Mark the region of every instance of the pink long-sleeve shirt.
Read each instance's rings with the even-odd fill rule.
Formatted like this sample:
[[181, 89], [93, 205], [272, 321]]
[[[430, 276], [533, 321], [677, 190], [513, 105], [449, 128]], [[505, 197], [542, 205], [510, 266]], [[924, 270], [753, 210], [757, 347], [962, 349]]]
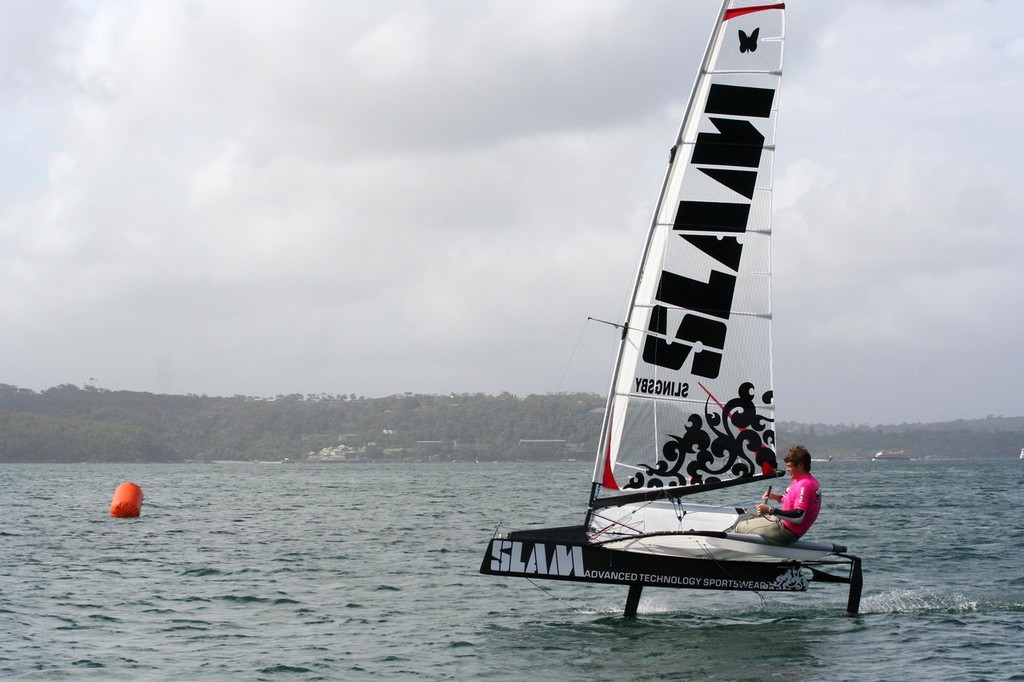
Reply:
[[782, 524], [789, 530], [799, 536], [803, 536], [815, 521], [820, 511], [821, 505], [821, 492], [819, 482], [808, 472], [794, 479], [781, 500], [781, 508], [785, 510], [796, 509], [801, 510], [805, 513], [799, 522], [795, 522], [788, 519], [782, 519]]

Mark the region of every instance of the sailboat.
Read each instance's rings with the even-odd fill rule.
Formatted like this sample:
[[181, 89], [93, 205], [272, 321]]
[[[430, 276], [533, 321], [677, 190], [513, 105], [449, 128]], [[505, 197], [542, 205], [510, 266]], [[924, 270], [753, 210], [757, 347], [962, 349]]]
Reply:
[[849, 583], [848, 613], [858, 612], [862, 581], [860, 559], [839, 545], [802, 538], [788, 545], [771, 544], [761, 537], [732, 531], [743, 508], [689, 502], [692, 495], [741, 484], [770, 484], [780, 474], [775, 449], [775, 409], [772, 385], [770, 270], [771, 178], [784, 33], [784, 4], [750, 0], [725, 0], [713, 30], [674, 146], [648, 233], [619, 342], [585, 517], [581, 525], [498, 533], [490, 540], [480, 569], [484, 574], [629, 585], [624, 615], [635, 616], [644, 586], [729, 590], [803, 591], [811, 581]]

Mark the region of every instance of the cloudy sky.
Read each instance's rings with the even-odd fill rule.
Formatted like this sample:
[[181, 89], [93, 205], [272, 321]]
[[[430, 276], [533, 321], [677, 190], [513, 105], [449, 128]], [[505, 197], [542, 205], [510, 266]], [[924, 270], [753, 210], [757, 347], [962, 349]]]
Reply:
[[[0, 16], [0, 382], [38, 390], [66, 383], [120, 390], [221, 395], [555, 392], [607, 390], [616, 333], [587, 317], [620, 321], [674, 133], [719, 4], [717, 0], [362, 1], [4, 0]], [[986, 0], [792, 0], [787, 8], [788, 36], [776, 159], [774, 240], [775, 374], [779, 419], [809, 422], [880, 424], [1024, 414], [1024, 133], [1024, 2]]]

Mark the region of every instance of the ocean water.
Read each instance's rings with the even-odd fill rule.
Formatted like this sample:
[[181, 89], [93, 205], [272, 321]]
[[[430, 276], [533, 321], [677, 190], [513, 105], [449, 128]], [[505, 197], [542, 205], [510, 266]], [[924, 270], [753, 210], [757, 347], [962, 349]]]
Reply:
[[[806, 594], [715, 592], [646, 588], [636, 620], [621, 617], [626, 587], [489, 577], [478, 574], [486, 543], [498, 522], [510, 529], [581, 522], [591, 473], [589, 463], [360, 465], [0, 465], [0, 679], [313, 680], [366, 679], [621, 680], [740, 679], [945, 680], [1024, 680], [1024, 528], [1020, 521], [1024, 462], [832, 462], [813, 465], [825, 489], [824, 510], [811, 535], [846, 545], [864, 560], [864, 593], [859, 616], [844, 615], [847, 586], [813, 583]], [[141, 518], [115, 520], [106, 515], [115, 486], [126, 479], [140, 484], [146, 494]], [[763, 492], [756, 485], [721, 491], [729, 502], [753, 504]]]

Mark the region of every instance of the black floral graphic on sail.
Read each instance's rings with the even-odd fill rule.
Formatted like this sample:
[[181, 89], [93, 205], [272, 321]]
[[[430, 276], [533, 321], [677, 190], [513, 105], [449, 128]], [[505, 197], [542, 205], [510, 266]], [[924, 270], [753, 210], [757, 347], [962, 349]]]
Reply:
[[[776, 469], [774, 420], [758, 413], [754, 401], [755, 387], [747, 381], [740, 386], [736, 397], [722, 405], [707, 398], [703, 416], [696, 414], [690, 415], [682, 435], [668, 434], [669, 439], [662, 447], [660, 458], [654, 466], [637, 464], [641, 471], [636, 472], [623, 487], [627, 489], [696, 485], [753, 476], [759, 473], [773, 473]], [[772, 404], [773, 391], [762, 394], [763, 404]]]

